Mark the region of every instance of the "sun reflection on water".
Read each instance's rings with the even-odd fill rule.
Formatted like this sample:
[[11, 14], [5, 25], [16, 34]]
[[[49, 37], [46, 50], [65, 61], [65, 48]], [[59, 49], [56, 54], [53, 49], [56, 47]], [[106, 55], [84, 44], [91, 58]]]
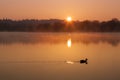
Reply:
[[67, 41], [67, 45], [69, 49], [72, 45], [72, 42], [70, 37]]
[[67, 64], [74, 64], [74, 62], [70, 61], [66, 61]]

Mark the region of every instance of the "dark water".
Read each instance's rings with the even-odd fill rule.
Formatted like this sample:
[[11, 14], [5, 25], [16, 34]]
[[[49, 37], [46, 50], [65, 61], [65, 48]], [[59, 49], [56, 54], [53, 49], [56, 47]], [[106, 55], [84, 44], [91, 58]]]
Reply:
[[[120, 33], [29, 33], [9, 32], [1, 32], [0, 35], [0, 80], [120, 80]], [[88, 64], [80, 64], [79, 62], [75, 62], [73, 61], [78, 61], [81, 59], [86, 59], [84, 58], [88, 58]]]

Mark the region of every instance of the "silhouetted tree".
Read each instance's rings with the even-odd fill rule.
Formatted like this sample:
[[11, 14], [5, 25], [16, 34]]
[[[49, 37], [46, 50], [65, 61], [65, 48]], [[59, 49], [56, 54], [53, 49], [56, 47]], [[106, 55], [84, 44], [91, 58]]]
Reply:
[[120, 32], [120, 21], [118, 19], [114, 18], [114, 19], [107, 21], [100, 22], [96, 20], [94, 21], [84, 20], [86, 21], [74, 21], [70, 23], [66, 22], [67, 21], [57, 19], [43, 20], [33, 20], [35, 19], [27, 20], [29, 19], [23, 20], [17, 20], [19, 21], [8, 19], [1, 19], [0, 22], [0, 31], [13, 31], [28, 32]]

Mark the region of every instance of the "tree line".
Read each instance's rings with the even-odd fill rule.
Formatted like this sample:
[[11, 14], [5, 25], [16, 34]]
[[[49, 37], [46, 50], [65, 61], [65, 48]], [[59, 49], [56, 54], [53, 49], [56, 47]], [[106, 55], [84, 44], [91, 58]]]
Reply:
[[44, 20], [37, 20], [33, 19], [29, 20], [28, 19], [24, 20], [18, 20], [4, 19], [0, 19], [0, 31], [3, 32], [1, 31], [16, 32], [120, 32], [120, 21], [118, 19], [114, 18], [115, 19], [112, 19], [108, 21], [103, 21], [101, 22], [97, 20], [92, 21], [88, 20], [82, 21], [76, 21], [68, 22], [65, 20], [54, 19]]

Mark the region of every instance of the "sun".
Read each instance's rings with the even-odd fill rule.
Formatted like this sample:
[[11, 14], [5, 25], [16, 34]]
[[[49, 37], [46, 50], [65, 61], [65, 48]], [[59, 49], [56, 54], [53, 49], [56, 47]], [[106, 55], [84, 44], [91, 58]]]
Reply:
[[66, 20], [69, 22], [71, 22], [72, 21], [72, 17], [70, 16], [68, 16]]

